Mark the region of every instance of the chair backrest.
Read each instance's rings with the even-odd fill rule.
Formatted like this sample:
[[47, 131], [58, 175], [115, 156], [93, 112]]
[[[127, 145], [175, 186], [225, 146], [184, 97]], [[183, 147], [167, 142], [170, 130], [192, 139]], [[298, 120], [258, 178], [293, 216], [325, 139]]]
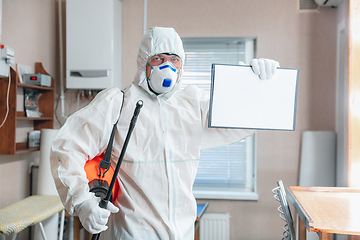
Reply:
[[280, 218], [286, 222], [286, 223], [283, 227], [284, 231], [282, 237], [283, 240], [295, 240], [295, 234], [293, 221], [290, 209], [287, 201], [286, 194], [284, 186], [281, 179], [277, 183], [278, 187], [275, 188], [271, 191], [274, 193], [274, 197], [279, 203], [280, 201], [280, 207], [279, 205], [278, 210], [280, 213]]

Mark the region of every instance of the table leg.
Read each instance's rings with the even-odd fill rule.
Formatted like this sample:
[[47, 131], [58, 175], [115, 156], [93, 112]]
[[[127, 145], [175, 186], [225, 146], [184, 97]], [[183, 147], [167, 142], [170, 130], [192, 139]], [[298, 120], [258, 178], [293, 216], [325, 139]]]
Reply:
[[332, 235], [333, 234], [329, 233], [318, 232], [319, 238], [319, 240], [332, 240]]
[[195, 224], [195, 233], [194, 240], [199, 240], [200, 239], [199, 232], [199, 225], [200, 225], [199, 221], [196, 221]]
[[39, 224], [41, 232], [43, 239], [43, 240], [47, 240], [46, 234], [43, 226], [42, 222], [37, 223]]
[[80, 228], [82, 227], [80, 221], [78, 217], [76, 217], [78, 216], [74, 217], [74, 232], [73, 239], [75, 240], [79, 240], [80, 238]]
[[59, 240], [63, 240], [63, 232], [64, 228], [65, 214], [65, 210], [62, 210], [61, 218], [60, 223], [59, 236]]
[[11, 235], [11, 240], [15, 240], [17, 236], [17, 233], [13, 233], [15, 234]]
[[306, 240], [306, 228], [300, 217], [298, 215], [298, 227], [299, 225], [298, 234], [299, 234], [298, 239], [301, 240]]

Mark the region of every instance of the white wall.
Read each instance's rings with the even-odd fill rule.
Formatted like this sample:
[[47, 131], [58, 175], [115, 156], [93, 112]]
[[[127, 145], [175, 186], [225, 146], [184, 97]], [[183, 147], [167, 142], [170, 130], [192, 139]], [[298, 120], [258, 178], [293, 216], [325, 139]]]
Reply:
[[[258, 57], [274, 58], [284, 67], [300, 68], [299, 92], [296, 125], [296, 130], [291, 132], [279, 131], [261, 131], [258, 135], [258, 161], [257, 166], [259, 201], [209, 200], [208, 212], [229, 212], [231, 216], [231, 239], [255, 239], [259, 240], [280, 239], [283, 223], [278, 216], [277, 208], [278, 204], [273, 198], [271, 189], [276, 186], [276, 180], [282, 179], [285, 185], [296, 185], [298, 181], [301, 136], [303, 131], [312, 130], [335, 130], [336, 80], [336, 29], [339, 9], [323, 8], [318, 12], [299, 13], [296, 6], [297, 0], [273, 0], [269, 1], [255, 0], [251, 1], [245, 0], [196, 0], [166, 1], [154, 0], [148, 2], [148, 26], [170, 26], [175, 28], [182, 37], [219, 37], [256, 36], [258, 40]], [[57, 24], [57, 1], [47, 0], [3, 0], [3, 42], [15, 49], [16, 62], [33, 66], [36, 61], [42, 61], [46, 70], [55, 77], [58, 92], [59, 62]], [[136, 72], [136, 56], [143, 32], [143, 0], [123, 0], [123, 37], [122, 78], [124, 87], [131, 83]], [[29, 162], [37, 161], [38, 153], [15, 156], [0, 155], [0, 181], [12, 184], [3, 184], [0, 188], [0, 207], [4, 207], [27, 196], [29, 192], [29, 175], [27, 171]], [[68, 90], [67, 95], [67, 105], [72, 106], [76, 105], [76, 91]]]

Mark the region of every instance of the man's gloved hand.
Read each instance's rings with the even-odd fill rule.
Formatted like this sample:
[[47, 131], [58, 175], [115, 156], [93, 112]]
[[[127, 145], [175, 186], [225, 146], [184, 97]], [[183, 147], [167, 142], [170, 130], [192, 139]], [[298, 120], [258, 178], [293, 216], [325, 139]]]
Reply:
[[275, 73], [276, 69], [280, 66], [278, 62], [274, 60], [261, 58], [259, 59], [255, 59], [251, 60], [250, 65], [251, 66], [254, 73], [260, 77], [260, 79], [268, 79], [272, 78]]
[[95, 196], [87, 200], [80, 204], [75, 206], [75, 212], [79, 215], [79, 219], [83, 226], [88, 232], [92, 234], [96, 234], [106, 230], [108, 228], [106, 224], [111, 213], [115, 213], [120, 210], [110, 202], [108, 202], [107, 210], [99, 207], [100, 198]]

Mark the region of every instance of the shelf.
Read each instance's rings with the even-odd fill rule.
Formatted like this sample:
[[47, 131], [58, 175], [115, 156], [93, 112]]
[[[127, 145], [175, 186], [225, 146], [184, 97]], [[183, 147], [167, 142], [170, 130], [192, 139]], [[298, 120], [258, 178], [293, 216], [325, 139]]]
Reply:
[[27, 121], [25, 120], [40, 121], [44, 121], [53, 120], [53, 117], [27, 117], [25, 116], [25, 112], [23, 111], [18, 111], [17, 114], [17, 120], [23, 120]]
[[42, 90], [52, 90], [55, 88], [51, 87], [44, 86], [34, 85], [21, 83], [17, 83], [17, 85], [18, 87], [29, 88], [37, 89]]
[[39, 151], [41, 149], [38, 147], [34, 147], [30, 148], [26, 146], [28, 146], [28, 143], [26, 142], [17, 142], [16, 145], [16, 149], [15, 154], [18, 154], [27, 153]]
[[44, 121], [53, 120], [53, 118], [51, 117], [18, 117], [17, 120], [22, 120], [27, 121], [25, 120], [40, 121]]
[[[39, 148], [28, 148], [28, 144], [26, 140], [26, 137], [22, 136], [25, 142], [16, 142], [17, 125], [21, 121], [28, 121], [32, 124], [33, 130], [49, 129], [53, 129], [54, 125], [54, 114], [55, 86], [54, 80], [51, 76], [51, 87], [42, 86], [20, 83], [17, 73], [13, 68], [10, 68], [11, 81], [10, 82], [10, 88], [9, 92], [7, 91], [9, 82], [9, 77], [4, 78], [0, 78], [0, 119], [4, 119], [7, 114], [7, 118], [2, 128], [0, 128], [0, 135], [7, 141], [0, 141], [0, 154], [19, 154], [39, 151]], [[27, 88], [38, 89], [41, 94], [38, 100], [39, 112], [42, 113], [42, 117], [26, 117], [25, 111], [17, 111], [17, 90], [20, 88]], [[44, 69], [42, 63], [37, 62], [35, 65], [35, 73], [49, 75]], [[7, 108], [7, 104], [3, 104], [4, 100], [9, 95], [9, 109]]]

